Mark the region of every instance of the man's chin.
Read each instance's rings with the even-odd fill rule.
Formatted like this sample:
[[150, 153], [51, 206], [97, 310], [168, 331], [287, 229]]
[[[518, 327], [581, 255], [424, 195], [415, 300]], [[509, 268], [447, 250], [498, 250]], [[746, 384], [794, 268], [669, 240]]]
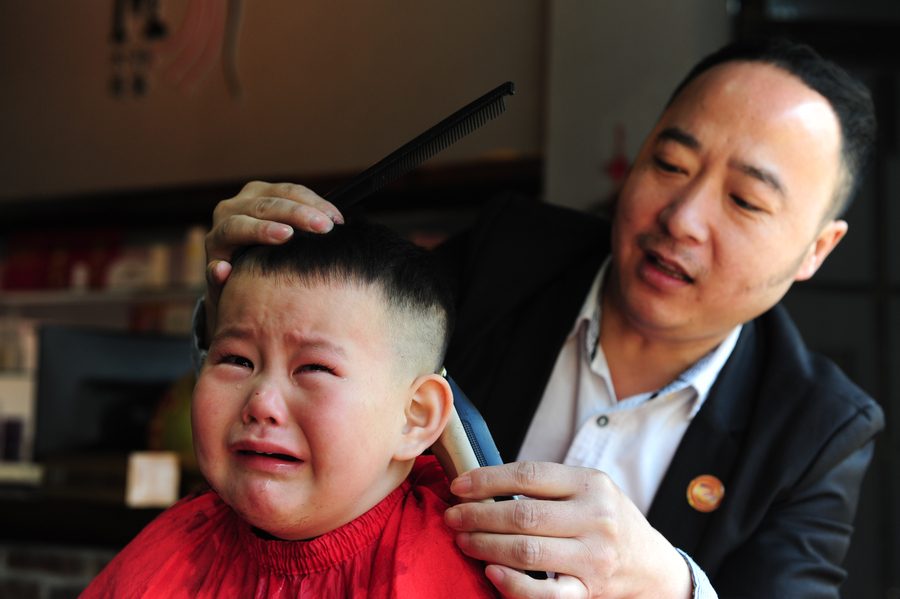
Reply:
[[625, 325], [630, 328], [649, 337], [662, 337], [675, 339], [682, 335], [690, 337], [694, 323], [702, 321], [701, 315], [692, 312], [688, 307], [678, 310], [677, 302], [668, 297], [661, 297], [657, 292], [645, 292], [643, 293], [632, 293], [624, 304], [622, 312], [626, 321]]

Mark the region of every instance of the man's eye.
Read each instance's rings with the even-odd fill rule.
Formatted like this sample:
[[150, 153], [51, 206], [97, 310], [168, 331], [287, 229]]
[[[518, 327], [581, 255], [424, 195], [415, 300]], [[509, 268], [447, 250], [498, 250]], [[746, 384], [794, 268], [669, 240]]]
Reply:
[[655, 156], [653, 159], [657, 167], [666, 172], [675, 173], [685, 173], [682, 169], [676, 166], [666, 162]]
[[747, 202], [740, 197], [733, 194], [729, 197], [731, 197], [736, 206], [744, 210], [751, 211], [759, 211], [759, 208]]
[[220, 362], [230, 364], [253, 369], [253, 363], [249, 360], [241, 356], [233, 355], [227, 355], [222, 358]]

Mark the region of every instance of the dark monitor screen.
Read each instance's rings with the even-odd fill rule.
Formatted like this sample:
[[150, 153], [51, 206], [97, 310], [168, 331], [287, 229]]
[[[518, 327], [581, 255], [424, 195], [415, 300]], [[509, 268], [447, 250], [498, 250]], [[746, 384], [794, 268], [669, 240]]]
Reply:
[[147, 426], [155, 411], [158, 401], [174, 382], [192, 370], [189, 337], [139, 334], [59, 325], [46, 325], [40, 328], [34, 458], [37, 462], [53, 454], [93, 451], [126, 451], [146, 449]]

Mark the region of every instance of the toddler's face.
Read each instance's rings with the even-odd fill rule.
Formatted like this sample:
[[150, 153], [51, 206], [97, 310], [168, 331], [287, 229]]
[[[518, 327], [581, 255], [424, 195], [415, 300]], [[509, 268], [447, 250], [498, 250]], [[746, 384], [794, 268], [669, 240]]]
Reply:
[[217, 329], [193, 395], [192, 420], [195, 450], [203, 474], [220, 496], [250, 523], [282, 539], [303, 539], [318, 536], [352, 520], [374, 506], [397, 486], [400, 464], [392, 461], [406, 423], [404, 408], [410, 383], [395, 376], [396, 350], [391, 341], [382, 300], [369, 289], [319, 283], [309, 287], [238, 272], [229, 279], [220, 299]]

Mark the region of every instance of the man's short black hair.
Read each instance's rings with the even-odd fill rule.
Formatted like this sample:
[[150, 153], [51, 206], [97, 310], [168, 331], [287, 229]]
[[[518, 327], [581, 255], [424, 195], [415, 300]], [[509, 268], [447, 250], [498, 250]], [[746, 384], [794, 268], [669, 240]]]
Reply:
[[874, 107], [869, 89], [836, 64], [823, 58], [808, 45], [795, 43], [782, 38], [743, 40], [730, 44], [705, 58], [695, 66], [678, 86], [670, 98], [667, 106], [671, 104], [684, 88], [702, 73], [722, 63], [734, 61], [760, 62], [776, 66], [801, 79], [807, 86], [827, 99], [836, 115], [841, 129], [841, 155], [846, 171], [847, 179], [841, 189], [837, 190], [829, 216], [833, 218], [843, 214], [849, 206], [861, 183], [863, 174], [874, 150], [876, 135], [876, 121]]
[[289, 241], [280, 245], [261, 245], [242, 248], [232, 260], [233, 273], [246, 271], [257, 275], [306, 284], [324, 284], [361, 285], [380, 295], [390, 319], [391, 332], [405, 347], [400, 348], [403, 358], [418, 363], [407, 366], [418, 368], [426, 361], [431, 372], [439, 372], [453, 327], [455, 315], [453, 296], [445, 273], [431, 252], [404, 238], [387, 227], [369, 221], [357, 215], [346, 217], [346, 224], [336, 226], [327, 234], [296, 231]]

